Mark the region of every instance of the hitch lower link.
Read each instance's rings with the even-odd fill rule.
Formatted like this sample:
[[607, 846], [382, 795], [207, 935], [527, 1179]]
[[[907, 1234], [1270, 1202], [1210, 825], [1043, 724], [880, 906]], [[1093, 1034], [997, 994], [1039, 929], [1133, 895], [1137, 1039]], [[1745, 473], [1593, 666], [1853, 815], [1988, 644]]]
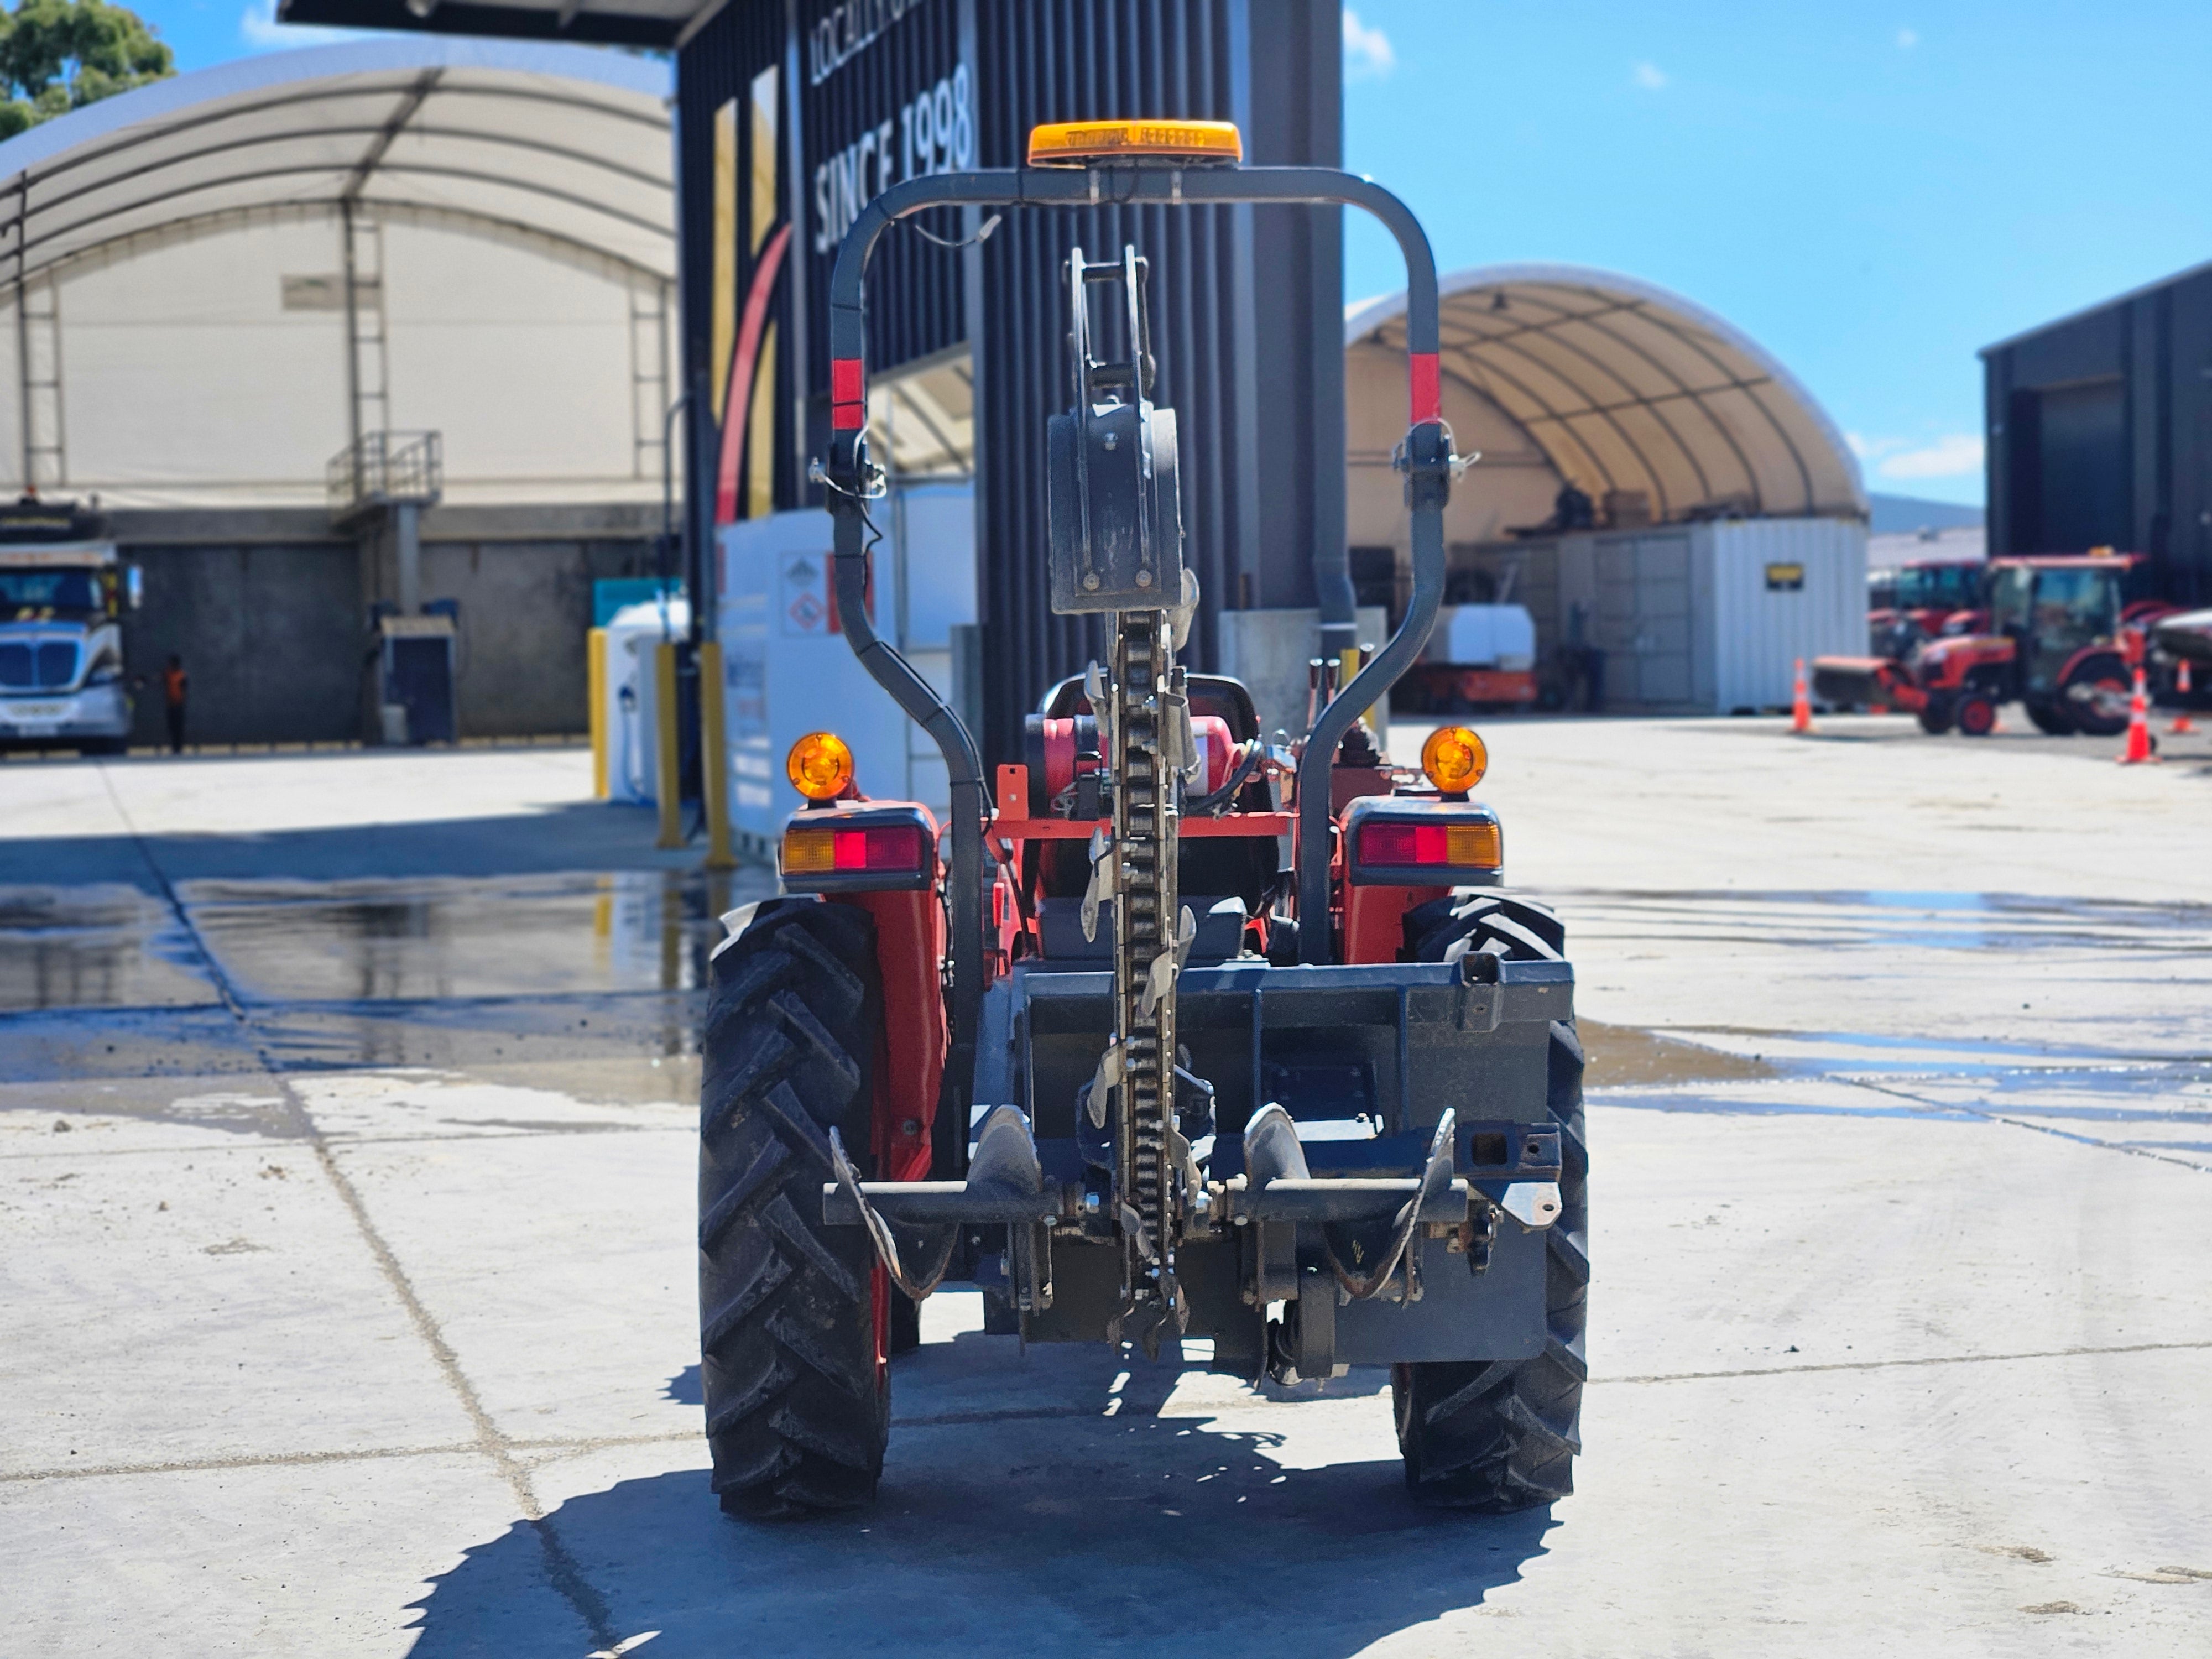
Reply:
[[[1348, 1300], [1380, 1297], [1404, 1268], [1401, 1301], [1419, 1300], [1419, 1253], [1411, 1244], [1422, 1230], [1456, 1238], [1474, 1273], [1485, 1271], [1501, 1212], [1528, 1231], [1547, 1229], [1561, 1214], [1558, 1130], [1515, 1126], [1512, 1136], [1474, 1134], [1471, 1141], [1518, 1140], [1495, 1175], [1454, 1176], [1456, 1116], [1448, 1109], [1434, 1130], [1423, 1174], [1417, 1177], [1314, 1178], [1290, 1114], [1272, 1103], [1253, 1115], [1243, 1133], [1245, 1173], [1222, 1182], [1194, 1182], [1184, 1228], [1186, 1239], [1220, 1239], [1234, 1230], [1249, 1230], [1255, 1269], [1246, 1296], [1259, 1304], [1299, 1297], [1298, 1227], [1318, 1226], [1333, 1279]], [[965, 1182], [861, 1182], [834, 1129], [830, 1135], [836, 1179], [822, 1188], [824, 1224], [865, 1226], [891, 1282], [918, 1302], [943, 1280], [962, 1226], [1006, 1225], [1010, 1288], [1017, 1309], [1039, 1313], [1051, 1307], [1051, 1241], [1055, 1230], [1073, 1238], [1112, 1239], [1111, 1209], [1082, 1183], [1046, 1179], [1027, 1118], [1017, 1107], [999, 1105], [984, 1117]]]

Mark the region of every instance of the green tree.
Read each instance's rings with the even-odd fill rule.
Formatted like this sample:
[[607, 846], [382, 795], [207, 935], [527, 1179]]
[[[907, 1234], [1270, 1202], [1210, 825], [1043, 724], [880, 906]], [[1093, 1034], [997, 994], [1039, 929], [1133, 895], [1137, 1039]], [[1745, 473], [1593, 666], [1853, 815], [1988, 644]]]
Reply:
[[41, 121], [174, 74], [172, 52], [136, 13], [103, 0], [21, 0], [12, 14], [0, 13], [0, 137], [9, 137]]

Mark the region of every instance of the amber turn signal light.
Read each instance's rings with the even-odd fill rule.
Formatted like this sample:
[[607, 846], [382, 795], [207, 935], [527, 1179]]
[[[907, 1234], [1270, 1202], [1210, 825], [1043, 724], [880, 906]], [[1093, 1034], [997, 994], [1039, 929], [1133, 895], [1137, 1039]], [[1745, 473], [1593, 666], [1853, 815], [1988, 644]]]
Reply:
[[801, 737], [793, 745], [787, 757], [787, 774], [794, 788], [810, 801], [826, 802], [842, 796], [854, 781], [854, 761], [848, 744], [833, 733], [817, 731]]
[[1464, 795], [1486, 775], [1487, 762], [1486, 748], [1480, 736], [1469, 727], [1452, 726], [1437, 728], [1424, 744], [1420, 762], [1423, 772], [1441, 793], [1447, 795]]

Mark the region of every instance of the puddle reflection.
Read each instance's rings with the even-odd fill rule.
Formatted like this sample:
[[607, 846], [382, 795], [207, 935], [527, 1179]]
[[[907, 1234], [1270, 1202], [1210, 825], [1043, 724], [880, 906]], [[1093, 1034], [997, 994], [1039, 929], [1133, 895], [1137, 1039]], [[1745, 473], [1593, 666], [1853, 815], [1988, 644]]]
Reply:
[[0, 1011], [17, 1012], [93, 1006], [179, 1006], [216, 1001], [187, 934], [162, 899], [127, 884], [105, 884], [75, 887], [0, 886]]
[[242, 999], [255, 1004], [362, 1003], [693, 990], [704, 982], [707, 957], [721, 937], [719, 914], [769, 885], [765, 872], [619, 872], [484, 879], [419, 878], [327, 883], [206, 881], [185, 884], [179, 898]]

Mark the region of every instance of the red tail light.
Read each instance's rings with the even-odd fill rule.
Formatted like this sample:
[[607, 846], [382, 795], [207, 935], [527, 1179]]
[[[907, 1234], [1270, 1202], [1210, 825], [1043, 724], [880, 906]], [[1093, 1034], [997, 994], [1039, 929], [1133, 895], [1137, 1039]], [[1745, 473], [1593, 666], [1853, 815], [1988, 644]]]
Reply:
[[782, 841], [781, 872], [786, 889], [793, 892], [898, 890], [928, 886], [934, 877], [934, 827], [921, 808], [907, 806], [869, 806], [855, 811], [801, 811], [787, 820]]
[[1424, 823], [1384, 822], [1364, 823], [1359, 829], [1356, 861], [1362, 866], [1398, 868], [1435, 866], [1441, 868], [1494, 868], [1502, 864], [1501, 837], [1496, 823]]
[[809, 874], [837, 872], [918, 872], [923, 865], [922, 835], [917, 826], [897, 825], [861, 829], [791, 829], [784, 837], [784, 867], [787, 873]]

